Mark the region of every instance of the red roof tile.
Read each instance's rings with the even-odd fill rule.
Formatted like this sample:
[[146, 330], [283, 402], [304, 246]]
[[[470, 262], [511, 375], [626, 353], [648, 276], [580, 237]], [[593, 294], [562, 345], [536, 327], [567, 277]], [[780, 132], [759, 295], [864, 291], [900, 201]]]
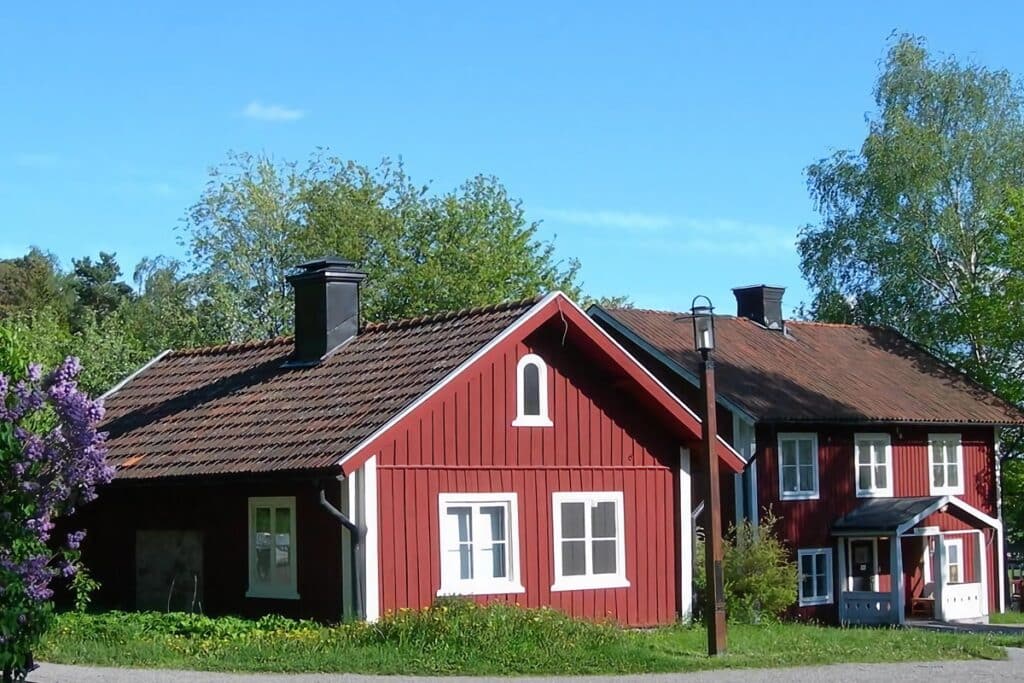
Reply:
[[214, 474], [326, 469], [432, 387], [527, 311], [537, 300], [519, 302], [397, 322], [370, 325], [315, 367], [283, 368], [292, 351], [292, 338], [286, 338], [173, 352], [155, 361], [105, 400], [107, 415], [103, 428], [109, 432], [109, 458], [118, 468], [118, 480]]
[[[766, 329], [744, 317], [716, 316], [716, 382], [719, 393], [760, 421], [924, 422], [931, 423], [1024, 424], [1024, 413], [979, 386], [893, 330], [883, 328], [786, 321], [786, 334]], [[699, 373], [698, 354], [692, 350], [692, 327], [688, 314], [634, 309], [615, 309], [605, 311], [695, 376]]]

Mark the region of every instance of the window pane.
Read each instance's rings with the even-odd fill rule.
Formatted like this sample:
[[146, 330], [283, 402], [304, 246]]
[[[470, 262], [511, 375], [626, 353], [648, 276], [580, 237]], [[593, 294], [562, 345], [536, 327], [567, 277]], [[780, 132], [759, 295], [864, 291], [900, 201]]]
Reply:
[[800, 470], [800, 491], [813, 491], [815, 486], [813, 466], [809, 465], [801, 465]]
[[616, 571], [616, 541], [612, 540], [593, 541], [593, 574], [614, 574]]
[[933, 442], [931, 449], [931, 458], [933, 464], [939, 464], [943, 463], [944, 459], [944, 455], [942, 446], [942, 442]]
[[[271, 562], [271, 557], [272, 549], [268, 544], [263, 547], [257, 547], [256, 552], [256, 571], [257, 579], [264, 582], [270, 580]], [[269, 533], [265, 535], [269, 538]]]
[[270, 508], [264, 507], [257, 507], [255, 511], [255, 530], [257, 533], [264, 532], [271, 532], [271, 512]]
[[792, 440], [781, 441], [781, 457], [783, 466], [796, 466], [796, 442]]
[[275, 511], [275, 532], [279, 534], [289, 534], [291, 529], [291, 510], [286, 507], [278, 507]]
[[942, 465], [933, 465], [933, 486], [937, 487], [941, 487], [945, 486], [945, 467]]
[[489, 518], [490, 524], [491, 541], [502, 541], [506, 540], [505, 521], [505, 508], [502, 506], [488, 506], [480, 508], [481, 514]]
[[585, 535], [585, 504], [581, 502], [561, 503], [561, 534], [563, 539], [582, 539]]
[[600, 502], [591, 508], [592, 522], [592, 528], [591, 533], [593, 538], [614, 538], [616, 534], [615, 503], [610, 501]]
[[539, 367], [533, 363], [528, 363], [523, 368], [523, 409], [525, 415], [540, 415]]
[[814, 571], [813, 555], [806, 554], [801, 556], [801, 563], [800, 570], [802, 575], [807, 576], [813, 575]]
[[886, 462], [886, 448], [884, 443], [880, 442], [875, 444], [875, 450], [874, 448], [875, 458], [875, 463], [883, 466]]
[[472, 542], [471, 513], [470, 507], [450, 507], [446, 509], [448, 515], [455, 518], [457, 525], [459, 542]]
[[857, 458], [859, 464], [866, 464], [870, 463], [871, 455], [870, 443], [866, 442], [859, 442], [857, 450]]
[[823, 597], [827, 595], [826, 576], [823, 574], [821, 574], [816, 577], [816, 596]]
[[814, 579], [812, 575], [805, 575], [802, 580], [801, 587], [802, 597], [807, 598], [814, 597]]
[[946, 547], [949, 560], [949, 563], [954, 564], [959, 563], [959, 557], [960, 545], [950, 545]]
[[580, 576], [586, 573], [585, 553], [586, 541], [564, 541], [562, 544], [562, 576]]
[[797, 490], [797, 471], [796, 467], [787, 467], [783, 467], [783, 490], [789, 492], [793, 492]]
[[471, 545], [466, 543], [459, 544], [457, 552], [459, 557], [460, 575], [460, 579], [467, 580], [473, 578], [473, 565]]
[[957, 466], [954, 464], [950, 464], [952, 465], [947, 466], [947, 485], [951, 487], [957, 487], [959, 484], [959, 474]]
[[871, 474], [871, 470], [870, 466], [860, 466], [858, 469], [858, 488], [861, 490], [870, 490], [872, 487]]
[[491, 552], [492, 556], [492, 576], [495, 578], [505, 578], [507, 574], [506, 543], [497, 543], [492, 546]]
[[875, 466], [875, 474], [876, 486], [881, 489], [887, 488], [887, 468], [883, 465]]
[[798, 442], [799, 446], [800, 465], [811, 465], [813, 461], [812, 444], [811, 440], [802, 440]]

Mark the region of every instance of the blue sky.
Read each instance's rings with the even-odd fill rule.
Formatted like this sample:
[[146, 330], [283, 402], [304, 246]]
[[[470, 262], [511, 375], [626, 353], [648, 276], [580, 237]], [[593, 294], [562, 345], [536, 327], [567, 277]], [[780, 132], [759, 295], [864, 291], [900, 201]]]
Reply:
[[559, 256], [581, 258], [586, 289], [597, 295], [628, 294], [640, 306], [682, 310], [696, 293], [709, 294], [724, 313], [734, 309], [729, 287], [764, 281], [788, 287], [787, 308], [807, 298], [793, 241], [800, 226], [815, 220], [802, 169], [833, 150], [860, 145], [879, 63], [892, 31], [923, 34], [933, 50], [1024, 74], [1019, 28], [1024, 12], [1013, 4], [915, 2], [801, 3], [534, 3], [177, 2], [171, 3], [5, 3], [0, 14], [0, 257], [18, 255], [33, 243], [56, 253], [66, 265], [75, 256], [115, 250], [129, 271], [140, 257], [159, 254], [184, 255], [177, 226], [206, 183], [208, 168], [224, 160], [228, 150], [265, 152], [281, 159], [304, 159], [317, 146], [370, 165], [385, 156], [403, 157], [413, 177], [446, 191], [477, 172], [497, 175], [556, 243]]

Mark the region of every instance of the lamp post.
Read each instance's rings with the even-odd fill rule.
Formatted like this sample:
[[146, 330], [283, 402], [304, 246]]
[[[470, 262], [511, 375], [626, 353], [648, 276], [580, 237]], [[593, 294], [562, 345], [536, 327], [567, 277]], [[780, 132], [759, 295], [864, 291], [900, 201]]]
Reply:
[[705, 296], [696, 296], [691, 305], [695, 350], [701, 354], [701, 387], [704, 404], [702, 418], [702, 439], [707, 465], [705, 504], [709, 522], [705, 531], [705, 543], [706, 593], [705, 614], [708, 633], [708, 654], [714, 656], [724, 654], [727, 649], [727, 639], [725, 613], [722, 536], [718, 457], [715, 448], [717, 435], [713, 353], [715, 342], [713, 307], [709, 298]]

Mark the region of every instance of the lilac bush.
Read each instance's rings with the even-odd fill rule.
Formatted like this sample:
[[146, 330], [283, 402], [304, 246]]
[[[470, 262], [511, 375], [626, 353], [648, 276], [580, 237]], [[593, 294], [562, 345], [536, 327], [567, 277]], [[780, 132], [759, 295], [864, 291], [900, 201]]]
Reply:
[[52, 619], [53, 582], [58, 576], [69, 580], [80, 604], [92, 584], [81, 566], [79, 548], [86, 534], [79, 530], [53, 539], [55, 522], [96, 497], [96, 487], [112, 480], [113, 470], [106, 462], [105, 435], [95, 429], [103, 416], [102, 404], [79, 389], [76, 380], [81, 370], [78, 359], [71, 356], [45, 377], [39, 365], [29, 365], [25, 377], [17, 381], [0, 372], [0, 670], [5, 681], [23, 677], [33, 668], [31, 652]]

